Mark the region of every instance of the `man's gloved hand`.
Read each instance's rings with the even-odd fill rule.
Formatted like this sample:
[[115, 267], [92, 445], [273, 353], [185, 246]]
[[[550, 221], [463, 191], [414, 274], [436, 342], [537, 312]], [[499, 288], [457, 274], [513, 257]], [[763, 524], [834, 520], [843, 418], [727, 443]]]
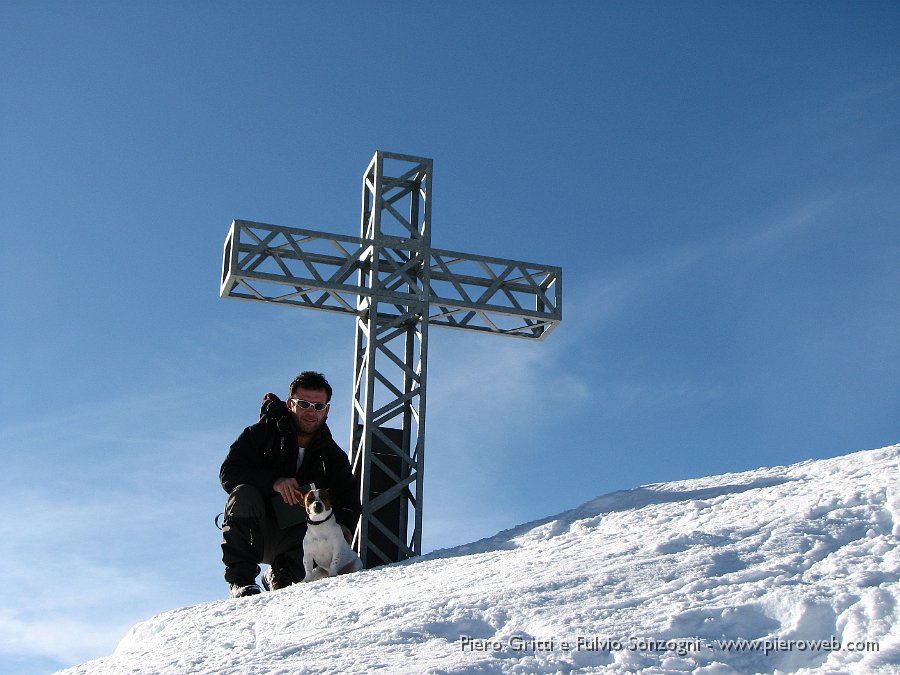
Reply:
[[274, 393], [266, 393], [263, 399], [260, 412], [260, 421], [265, 421], [277, 427], [279, 431], [284, 434], [288, 434], [293, 432], [291, 416], [286, 404], [279, 399]]

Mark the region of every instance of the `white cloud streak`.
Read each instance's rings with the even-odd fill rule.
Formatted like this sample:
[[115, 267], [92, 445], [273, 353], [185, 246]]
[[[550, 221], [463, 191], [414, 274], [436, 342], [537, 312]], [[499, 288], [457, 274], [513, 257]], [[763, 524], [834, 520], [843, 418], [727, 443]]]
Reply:
[[632, 261], [606, 273], [602, 273], [567, 301], [567, 306], [585, 322], [584, 330], [635, 306], [645, 297], [673, 283], [685, 274], [705, 266], [733, 266], [737, 261], [771, 253], [774, 248], [785, 244], [792, 238], [823, 225], [835, 209], [862, 193], [857, 191], [807, 200], [780, 214], [773, 215], [767, 223], [756, 228], [739, 231], [729, 228], [729, 234], [718, 235], [665, 250]]

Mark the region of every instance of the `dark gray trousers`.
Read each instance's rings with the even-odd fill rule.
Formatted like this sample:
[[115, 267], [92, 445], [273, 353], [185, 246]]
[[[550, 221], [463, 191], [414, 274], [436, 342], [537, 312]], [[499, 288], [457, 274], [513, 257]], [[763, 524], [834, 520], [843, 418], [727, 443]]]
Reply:
[[254, 583], [260, 571], [259, 563], [272, 565], [278, 587], [301, 581], [304, 577], [302, 541], [306, 531], [306, 524], [302, 523], [282, 529], [278, 526], [273, 509], [253, 485], [243, 484], [238, 486], [230, 493], [226, 503], [222, 531], [222, 550], [226, 581], [242, 585]]

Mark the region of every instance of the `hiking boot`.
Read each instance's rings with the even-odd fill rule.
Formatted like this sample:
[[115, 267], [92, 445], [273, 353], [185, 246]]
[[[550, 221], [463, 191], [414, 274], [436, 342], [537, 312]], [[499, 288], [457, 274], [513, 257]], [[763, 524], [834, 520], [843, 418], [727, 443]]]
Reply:
[[229, 587], [229, 594], [231, 598], [247, 597], [261, 593], [261, 588], [254, 582], [248, 583], [250, 584], [231, 583]]
[[268, 591], [280, 590], [292, 584], [293, 580], [286, 574], [282, 573], [276, 573], [275, 568], [270, 566], [263, 574], [261, 578], [263, 587]]

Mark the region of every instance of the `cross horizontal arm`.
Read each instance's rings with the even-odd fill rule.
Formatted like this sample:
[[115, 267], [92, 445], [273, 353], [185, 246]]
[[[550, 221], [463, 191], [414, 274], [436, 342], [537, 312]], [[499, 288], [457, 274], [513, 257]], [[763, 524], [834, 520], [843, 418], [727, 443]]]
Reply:
[[354, 274], [361, 268], [360, 259], [366, 251], [359, 237], [337, 235], [235, 219], [226, 238], [220, 296], [290, 305], [357, 315], [360, 289]]
[[[421, 243], [386, 235], [373, 240], [239, 220], [234, 221], [225, 243], [220, 296], [262, 301], [358, 315], [366, 311], [369, 303], [363, 300], [378, 295], [380, 311], [390, 311], [392, 304], [399, 312], [413, 304], [426, 305], [430, 324], [528, 338], [542, 338], [562, 319], [562, 275], [560, 267], [427, 248], [427, 267], [412, 254], [424, 253]], [[359, 283], [357, 272], [370, 272], [375, 254], [379, 278], [375, 288]]]
[[505, 334], [517, 337], [542, 338], [562, 319], [562, 270], [558, 267], [436, 249], [431, 249], [429, 269], [431, 296], [430, 324]]

